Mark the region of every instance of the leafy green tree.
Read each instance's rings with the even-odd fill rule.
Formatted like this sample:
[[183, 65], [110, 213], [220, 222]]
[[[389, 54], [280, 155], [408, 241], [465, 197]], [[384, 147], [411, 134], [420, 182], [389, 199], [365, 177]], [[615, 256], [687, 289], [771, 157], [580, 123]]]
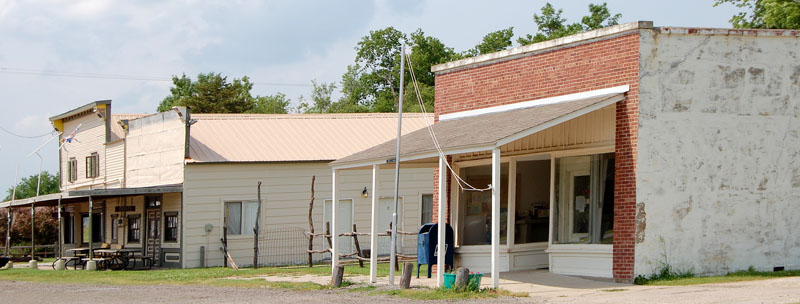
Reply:
[[[36, 196], [36, 194], [38, 175], [35, 174], [27, 177], [23, 177], [17, 185], [15, 199], [22, 199], [34, 197]], [[55, 193], [60, 192], [60, 178], [58, 174], [54, 175], [51, 174], [47, 171], [42, 171], [40, 189], [40, 195]], [[7, 191], [7, 195], [4, 200], [5, 201], [11, 200], [14, 187], [10, 187]]]
[[[55, 208], [47, 207], [36, 207], [35, 227], [36, 241], [39, 244], [52, 244], [56, 242], [57, 236], [57, 220], [52, 216], [56, 212]], [[30, 208], [15, 208], [12, 212], [13, 216], [12, 239], [12, 245], [23, 245], [30, 244]], [[38, 175], [32, 175], [24, 178], [17, 184], [16, 195], [16, 199], [21, 199], [35, 197], [37, 185]], [[46, 171], [43, 171], [41, 176], [40, 195], [55, 193], [60, 192], [60, 179], [58, 174], [53, 175]], [[0, 243], [5, 244], [7, 208], [3, 208], [0, 212], [0, 239]], [[10, 187], [7, 191], [6, 201], [11, 200], [14, 187]]]
[[534, 14], [533, 18], [538, 28], [538, 32], [534, 35], [528, 34], [523, 37], [518, 37], [517, 42], [521, 45], [526, 45], [549, 40], [618, 24], [621, 14], [611, 14], [606, 3], [599, 5], [593, 4], [589, 4], [590, 15], [582, 18], [581, 23], [566, 24], [567, 20], [561, 17], [563, 10], [554, 8], [549, 2], [541, 9], [541, 15]]
[[184, 74], [179, 78], [173, 75], [173, 86], [170, 90], [170, 95], [164, 98], [156, 110], [160, 112], [166, 111], [175, 106], [186, 106], [191, 107], [193, 113], [287, 113], [289, 102], [283, 94], [271, 96], [252, 96], [251, 92], [253, 85], [247, 76], [229, 82], [226, 77], [218, 73], [206, 73], [199, 73], [195, 82]]
[[491, 53], [507, 49], [509, 47], [513, 44], [511, 39], [514, 35], [512, 26], [508, 28], [492, 32], [484, 36], [481, 43], [477, 45], [472, 49], [465, 51], [464, 56], [469, 57]]
[[362, 38], [358, 43], [356, 50], [356, 62], [365, 69], [363, 77], [367, 77], [364, 81], [373, 86], [374, 103], [371, 107], [376, 107], [383, 111], [382, 109], [387, 107], [391, 109], [398, 99], [399, 89], [399, 62], [402, 42], [406, 40], [406, 35], [392, 27], [387, 28], [370, 32], [370, 34]]
[[291, 100], [287, 98], [285, 94], [281, 93], [276, 93], [275, 95], [261, 96], [255, 98], [253, 109], [247, 112], [253, 113], [272, 114], [284, 114], [288, 113], [288, 109], [290, 105]]
[[715, 0], [714, 7], [727, 3], [734, 5], [745, 10], [734, 15], [729, 21], [735, 28], [753, 28], [776, 29], [800, 29], [800, 1], [796, 0]]
[[337, 86], [333, 83], [328, 84], [324, 83], [318, 83], [314, 80], [312, 80], [313, 87], [311, 97], [311, 104], [302, 97], [298, 108], [298, 112], [305, 113], [329, 113], [332, 103], [332, 94]]

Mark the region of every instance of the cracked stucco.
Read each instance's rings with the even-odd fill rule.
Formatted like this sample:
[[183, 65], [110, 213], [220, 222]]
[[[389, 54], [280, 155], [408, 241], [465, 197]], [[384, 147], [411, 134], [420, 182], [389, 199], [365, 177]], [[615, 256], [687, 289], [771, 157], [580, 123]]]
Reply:
[[637, 174], [637, 222], [635, 274], [651, 274], [666, 255], [671, 265], [680, 270], [692, 269], [698, 274], [721, 273], [753, 267], [764, 270], [777, 266], [800, 268], [800, 188], [800, 84], [800, 40], [796, 37], [773, 37], [661, 34], [654, 30], [642, 32], [640, 49], [639, 132]]

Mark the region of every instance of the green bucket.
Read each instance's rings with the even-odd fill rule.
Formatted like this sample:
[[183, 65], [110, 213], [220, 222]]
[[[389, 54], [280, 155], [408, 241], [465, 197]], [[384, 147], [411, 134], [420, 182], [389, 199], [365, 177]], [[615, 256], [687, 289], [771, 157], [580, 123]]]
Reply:
[[[484, 274], [479, 273], [475, 274], [469, 274], [468, 289], [472, 291], [478, 291], [480, 288], [480, 282], [483, 275]], [[449, 289], [454, 287], [455, 279], [456, 275], [451, 273], [444, 273], [444, 287]]]

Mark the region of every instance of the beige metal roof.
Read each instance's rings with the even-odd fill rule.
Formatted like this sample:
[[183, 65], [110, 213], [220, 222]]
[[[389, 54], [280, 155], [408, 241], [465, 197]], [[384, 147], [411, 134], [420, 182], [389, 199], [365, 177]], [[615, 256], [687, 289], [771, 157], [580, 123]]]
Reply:
[[111, 114], [112, 120], [110, 125], [111, 133], [110, 141], [113, 142], [125, 138], [125, 134], [119, 121], [126, 120], [131, 120], [140, 118], [152, 114]]
[[[274, 162], [297, 161], [331, 161], [358, 152], [397, 137], [397, 114], [387, 113], [369, 113], [367, 114], [193, 114], [191, 118], [198, 121], [190, 126], [190, 157], [192, 162]], [[403, 115], [403, 135], [426, 127], [426, 119], [432, 122], [432, 116], [415, 113]]]
[[[613, 103], [624, 99], [624, 94], [609, 94], [601, 96], [574, 101], [539, 106], [496, 113], [487, 114], [437, 122], [433, 126], [433, 131], [443, 151], [475, 147], [493, 146], [504, 140], [512, 139], [516, 136], [524, 135], [528, 132], [536, 132], [540, 128], [575, 115], [579, 116]], [[382, 144], [332, 162], [334, 166], [362, 162], [385, 163], [395, 158], [396, 146], [395, 141], [387, 141]], [[436, 152], [434, 145], [428, 130], [424, 129], [402, 136], [401, 141], [401, 159], [410, 156]]]

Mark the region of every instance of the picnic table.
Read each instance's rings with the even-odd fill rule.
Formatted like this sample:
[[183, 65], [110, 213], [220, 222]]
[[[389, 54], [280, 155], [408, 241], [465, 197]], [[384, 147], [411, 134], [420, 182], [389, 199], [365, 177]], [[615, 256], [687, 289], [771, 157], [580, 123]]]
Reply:
[[120, 270], [128, 268], [129, 263], [131, 258], [134, 253], [139, 252], [139, 250], [133, 249], [98, 249], [93, 252], [104, 260], [104, 267], [114, 270]]

